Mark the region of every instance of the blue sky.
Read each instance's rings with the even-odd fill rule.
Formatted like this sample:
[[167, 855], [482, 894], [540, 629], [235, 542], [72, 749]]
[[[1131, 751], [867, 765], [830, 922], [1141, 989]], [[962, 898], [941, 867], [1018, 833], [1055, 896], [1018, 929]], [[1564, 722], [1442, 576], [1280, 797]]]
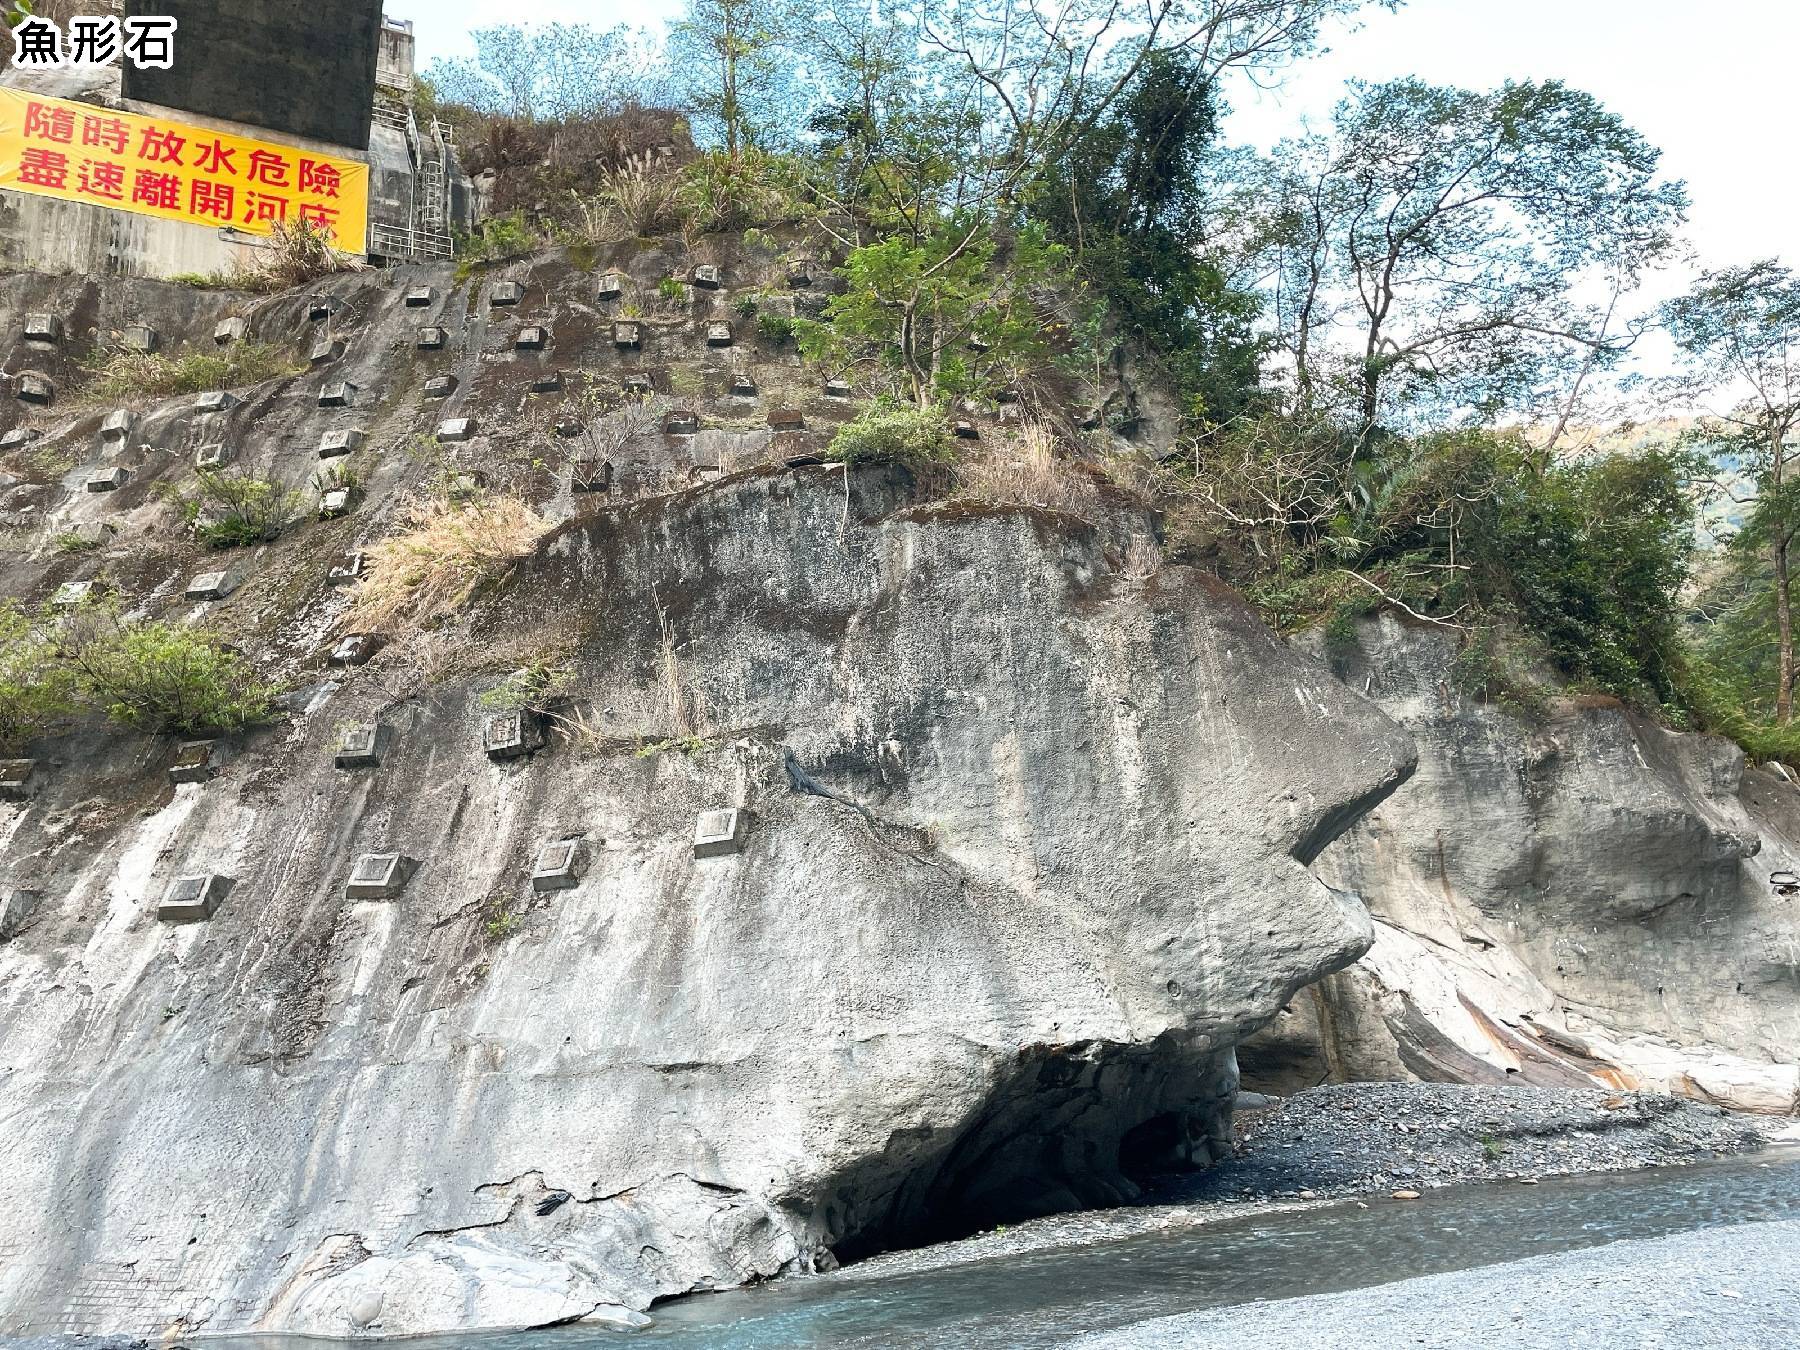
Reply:
[[[1792, 172], [1794, 63], [1800, 47], [1800, 3], [1788, 0], [1414, 0], [1395, 14], [1372, 14], [1357, 31], [1335, 35], [1328, 53], [1302, 64], [1274, 91], [1238, 87], [1226, 132], [1233, 138], [1265, 146], [1311, 119], [1324, 123], [1347, 78], [1380, 80], [1407, 73], [1438, 83], [1490, 88], [1508, 78], [1560, 78], [1594, 94], [1663, 149], [1668, 172], [1689, 182], [1693, 203], [1690, 236], [1702, 264], [1721, 264], [1774, 254], [1800, 266], [1800, 180]], [[492, 0], [388, 0], [390, 16], [415, 20], [422, 67], [434, 56], [471, 53], [467, 32], [496, 19]], [[507, 20], [655, 25], [680, 8], [675, 0], [620, 4], [573, 0], [523, 0], [505, 11]]]

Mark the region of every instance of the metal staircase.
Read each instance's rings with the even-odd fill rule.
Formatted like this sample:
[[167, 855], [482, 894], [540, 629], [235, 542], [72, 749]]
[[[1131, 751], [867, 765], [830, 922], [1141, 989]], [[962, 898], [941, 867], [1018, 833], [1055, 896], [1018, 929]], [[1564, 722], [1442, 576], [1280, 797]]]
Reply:
[[455, 145], [449, 128], [434, 118], [427, 129], [422, 131], [409, 103], [379, 91], [373, 108], [373, 121], [403, 134], [413, 172], [413, 189], [408, 223], [404, 228], [390, 223], [371, 223], [370, 251], [389, 258], [408, 259], [448, 259], [455, 253], [447, 208], [446, 167]]

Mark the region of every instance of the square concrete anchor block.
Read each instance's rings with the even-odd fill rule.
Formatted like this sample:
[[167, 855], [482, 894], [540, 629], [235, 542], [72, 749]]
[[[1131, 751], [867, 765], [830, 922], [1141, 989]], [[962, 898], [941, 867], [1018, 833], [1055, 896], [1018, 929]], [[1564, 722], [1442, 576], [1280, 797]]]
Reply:
[[346, 488], [335, 488], [323, 492], [320, 499], [319, 514], [321, 519], [335, 519], [346, 515], [351, 511], [353, 504], [352, 490]]
[[803, 413], [796, 409], [775, 409], [768, 414], [768, 424], [773, 431], [796, 431], [805, 429], [805, 421]]
[[482, 740], [483, 751], [493, 761], [509, 760], [532, 754], [543, 746], [543, 735], [540, 720], [536, 714], [527, 709], [490, 715], [483, 723]]
[[693, 856], [698, 859], [737, 854], [743, 851], [748, 833], [748, 813], [741, 809], [702, 811], [697, 820], [693, 844]]
[[478, 431], [478, 422], [472, 418], [452, 418], [440, 422], [436, 432], [436, 437], [439, 442], [451, 443], [468, 442]]
[[457, 473], [448, 478], [447, 493], [452, 501], [468, 501], [480, 495], [487, 487], [487, 478], [483, 472], [477, 470]]
[[23, 371], [16, 378], [16, 397], [20, 402], [40, 406], [54, 405], [57, 391], [55, 383], [48, 377], [38, 372]]
[[345, 730], [339, 742], [334, 759], [335, 767], [342, 770], [379, 767], [386, 742], [385, 729], [378, 722], [353, 726]]
[[438, 350], [443, 348], [447, 341], [447, 332], [443, 327], [428, 326], [417, 329], [416, 347], [421, 350]]
[[26, 316], [23, 331], [23, 338], [29, 342], [48, 344], [60, 343], [63, 336], [63, 325], [60, 317], [51, 313], [33, 313]]
[[635, 349], [641, 347], [642, 339], [642, 325], [635, 321], [623, 321], [614, 323], [612, 330], [614, 347]]
[[562, 371], [552, 371], [545, 373], [541, 373], [532, 379], [529, 387], [531, 392], [535, 394], [542, 394], [560, 392], [564, 384]]
[[809, 260], [795, 260], [789, 263], [787, 271], [787, 281], [789, 286], [795, 288], [811, 287], [815, 278], [815, 265]]
[[517, 350], [530, 351], [544, 350], [549, 344], [549, 331], [541, 326], [528, 326], [520, 330], [514, 345]]
[[0, 436], [0, 452], [9, 451], [20, 448], [41, 438], [41, 431], [28, 427], [15, 427]]
[[36, 772], [36, 761], [31, 759], [0, 760], [0, 800], [23, 802], [29, 800], [35, 788]]
[[230, 888], [233, 879], [215, 873], [178, 877], [167, 888], [157, 910], [158, 920], [170, 922], [197, 922], [209, 919], [215, 914]]
[[966, 420], [957, 420], [952, 427], [953, 434], [957, 439], [980, 440], [979, 431], [975, 424]]
[[624, 376], [621, 381], [622, 390], [626, 393], [635, 396], [649, 396], [653, 391], [653, 384], [651, 379], [647, 374], [635, 373]]
[[236, 341], [242, 341], [247, 335], [247, 321], [244, 317], [236, 316], [220, 321], [215, 327], [213, 334], [214, 341], [221, 345]]
[[427, 399], [438, 400], [447, 399], [457, 391], [460, 383], [455, 375], [444, 374], [430, 378], [423, 387], [423, 394]]
[[208, 414], [228, 412], [242, 401], [228, 391], [211, 391], [201, 395], [194, 406], [197, 412]]
[[91, 477], [86, 481], [86, 490], [90, 493], [104, 493], [117, 491], [128, 483], [131, 477], [129, 470], [122, 467], [116, 467], [108, 471]]
[[123, 350], [140, 354], [150, 354], [158, 349], [160, 342], [159, 332], [148, 324], [133, 324], [126, 327], [121, 332], [120, 345]]
[[337, 562], [327, 571], [327, 585], [334, 586], [353, 584], [361, 578], [365, 564], [365, 555], [359, 550], [341, 556]]
[[346, 886], [346, 897], [352, 899], [392, 899], [399, 896], [419, 865], [417, 861], [399, 853], [370, 853], [359, 856]]
[[0, 899], [0, 941], [10, 940], [21, 931], [25, 923], [43, 902], [43, 892], [29, 888], [15, 888]]
[[348, 381], [339, 381], [328, 384], [322, 388], [318, 401], [320, 407], [346, 407], [353, 406], [358, 387]]
[[225, 599], [238, 588], [240, 581], [237, 575], [230, 571], [214, 571], [196, 575], [188, 584], [184, 597], [190, 600], [216, 601]]
[[758, 392], [758, 388], [754, 380], [749, 374], [740, 373], [733, 376], [730, 388], [731, 395], [738, 397], [754, 397]]
[[576, 493], [601, 493], [609, 491], [613, 474], [613, 466], [609, 460], [578, 460], [573, 466], [571, 480], [571, 490]]
[[520, 282], [509, 280], [495, 283], [490, 294], [490, 305], [498, 307], [516, 306], [521, 303], [524, 297], [524, 287]]
[[434, 287], [426, 285], [411, 288], [406, 293], [404, 299], [404, 306], [411, 308], [427, 308], [435, 302], [437, 295]]
[[599, 277], [596, 289], [597, 298], [601, 300], [615, 300], [623, 296], [624, 280], [620, 273], [610, 272]]
[[316, 367], [339, 359], [345, 354], [346, 344], [341, 338], [324, 337], [314, 344], [309, 355], [310, 364]]
[[100, 580], [69, 581], [61, 584], [53, 594], [50, 602], [53, 607], [59, 609], [69, 609], [99, 599], [107, 593], [108, 587]]
[[224, 763], [225, 753], [222, 744], [213, 740], [187, 742], [178, 747], [174, 761], [168, 771], [169, 781], [176, 784], [205, 783], [215, 777]]
[[722, 283], [721, 270], [717, 265], [701, 264], [694, 267], [691, 278], [691, 284], [700, 289], [719, 289]]
[[334, 647], [328, 658], [328, 665], [336, 667], [358, 667], [367, 663], [383, 644], [383, 640], [378, 634], [349, 634]]
[[1018, 403], [1019, 395], [1017, 389], [1004, 389], [995, 394], [995, 401], [997, 405], [1008, 405]]
[[319, 444], [317, 456], [321, 459], [328, 459], [349, 455], [360, 449], [365, 440], [365, 433], [359, 429], [349, 428], [337, 428], [324, 433]]
[[699, 418], [695, 412], [688, 410], [677, 410], [666, 414], [663, 423], [664, 435], [695, 435], [699, 429]]
[[707, 345], [714, 347], [727, 347], [732, 345], [732, 328], [728, 322], [720, 321], [714, 321], [707, 325], [706, 335]]
[[331, 319], [343, 309], [343, 301], [333, 294], [320, 293], [309, 297], [307, 314], [309, 321], [317, 322]]
[[135, 420], [134, 416], [128, 409], [117, 409], [107, 415], [102, 423], [100, 431], [102, 440], [108, 442], [124, 441], [130, 436]]
[[223, 443], [203, 446], [195, 453], [194, 464], [197, 469], [216, 470], [221, 469], [233, 459], [233, 451], [231, 447]]
[[540, 894], [554, 891], [572, 889], [577, 886], [586, 870], [588, 860], [585, 842], [579, 836], [554, 840], [543, 845], [537, 853], [531, 878], [533, 891]]
[[823, 392], [826, 397], [837, 399], [849, 399], [852, 395], [852, 387], [849, 381], [844, 379], [832, 379], [825, 383]]
[[971, 337], [966, 344], [967, 349], [976, 354], [983, 354], [990, 350], [990, 344], [978, 337]]
[[565, 417], [558, 419], [554, 425], [554, 434], [560, 438], [571, 439], [581, 435], [585, 429], [583, 423], [579, 419]]

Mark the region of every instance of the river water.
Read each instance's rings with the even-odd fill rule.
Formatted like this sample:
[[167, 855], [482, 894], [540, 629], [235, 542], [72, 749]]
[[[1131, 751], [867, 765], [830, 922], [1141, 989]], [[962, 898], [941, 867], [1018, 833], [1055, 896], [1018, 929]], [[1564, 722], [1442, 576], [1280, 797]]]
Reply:
[[[1800, 1217], [1800, 1149], [1752, 1157], [1628, 1173], [1545, 1180], [1541, 1185], [1493, 1184], [1429, 1191], [1418, 1201], [1371, 1200], [1365, 1210], [1347, 1202], [1295, 1212], [1266, 1213], [922, 1270], [881, 1271], [884, 1263], [659, 1306], [652, 1327], [631, 1333], [574, 1329], [408, 1340], [408, 1350], [604, 1350], [629, 1344], [659, 1350], [694, 1347], [907, 1347], [1008, 1349], [1056, 1345], [1075, 1335], [1200, 1309], [1351, 1289], [1544, 1254], [1725, 1224]], [[357, 1343], [252, 1337], [257, 1350], [310, 1350]]]

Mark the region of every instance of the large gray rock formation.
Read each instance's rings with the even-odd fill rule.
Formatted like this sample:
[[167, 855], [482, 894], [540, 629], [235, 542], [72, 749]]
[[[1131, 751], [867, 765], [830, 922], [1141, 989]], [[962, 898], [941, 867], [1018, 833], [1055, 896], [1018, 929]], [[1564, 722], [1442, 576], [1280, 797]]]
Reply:
[[[1360, 956], [1372, 936], [1363, 906], [1307, 870], [1317, 853], [1412, 771], [1411, 742], [1374, 707], [1269, 633], [1239, 601], [1187, 570], [1139, 565], [1147, 523], [1121, 508], [1098, 527], [1041, 512], [923, 505], [904, 471], [783, 465], [765, 430], [715, 428], [711, 447], [746, 468], [703, 486], [576, 514], [567, 489], [522, 466], [552, 445], [509, 337], [444, 272], [429, 321], [378, 282], [343, 280], [345, 356], [376, 458], [361, 513], [305, 528], [264, 551], [213, 617], [308, 690], [285, 725], [244, 739], [212, 782], [168, 786], [168, 741], [92, 734], [37, 749], [49, 779], [35, 800], [0, 817], [5, 877], [45, 897], [0, 953], [0, 1081], [9, 1164], [0, 1174], [0, 1326], [9, 1332], [285, 1329], [343, 1336], [622, 1318], [664, 1296], [729, 1285], [995, 1220], [1127, 1196], [1135, 1163], [1210, 1157], [1228, 1135], [1234, 1046], [1309, 983]], [[568, 521], [451, 633], [392, 643], [362, 668], [328, 674], [322, 661], [345, 601], [322, 582], [336, 552], [380, 534], [405, 493], [440, 465], [396, 452], [447, 410], [483, 420], [470, 456]], [[171, 615], [199, 562], [149, 483], [176, 477], [208, 430], [178, 401], [140, 407], [135, 486], [100, 504], [79, 491], [99, 412], [55, 409], [14, 498], [7, 584], [33, 601], [98, 564], [51, 541], [102, 511], [122, 532], [100, 555], [133, 607]], [[188, 292], [13, 280], [0, 325], [61, 299], [86, 332], [147, 316], [169, 344], [209, 343], [212, 319]], [[317, 409], [318, 374], [259, 387], [228, 418], [243, 464], [301, 485], [332, 413]], [[499, 673], [536, 659], [567, 668], [569, 701], [545, 750], [507, 763], [483, 755], [481, 693]], [[583, 273], [540, 267], [528, 309], [557, 332], [556, 361], [574, 371], [617, 361]], [[455, 328], [456, 406], [418, 402], [410, 326], [448, 320]], [[199, 871], [235, 878], [222, 909], [202, 924], [159, 923], [155, 905], [173, 877]], [[590, 857], [578, 887], [536, 895], [528, 877], [540, 844], [578, 834]], [[238, 299], [256, 335], [305, 350], [312, 338], [300, 298]], [[421, 862], [398, 899], [346, 898], [357, 857], [382, 851]], [[750, 813], [741, 854], [694, 858], [696, 815], [720, 807]], [[380, 768], [341, 772], [332, 757], [344, 726], [379, 719], [390, 733]], [[621, 469], [676, 473], [692, 451], [652, 431], [617, 450]], [[787, 752], [810, 780], [843, 800], [794, 790]]]
[[1800, 1108], [1800, 900], [1777, 894], [1768, 879], [1800, 858], [1800, 793], [1775, 770], [1746, 769], [1741, 752], [1717, 738], [1669, 733], [1605, 699], [1566, 699], [1536, 722], [1466, 699], [1454, 690], [1452, 636], [1386, 615], [1361, 626], [1356, 650], [1334, 658], [1341, 675], [1409, 730], [1421, 749], [1418, 775], [1320, 858], [1319, 874], [1364, 896], [1376, 917], [1376, 943], [1362, 962], [1297, 999], [1245, 1055], [1246, 1079], [1278, 1089], [1327, 1078], [1563, 1082], [1592, 1080], [1668, 1090], [1753, 1110], [1788, 1112]]

